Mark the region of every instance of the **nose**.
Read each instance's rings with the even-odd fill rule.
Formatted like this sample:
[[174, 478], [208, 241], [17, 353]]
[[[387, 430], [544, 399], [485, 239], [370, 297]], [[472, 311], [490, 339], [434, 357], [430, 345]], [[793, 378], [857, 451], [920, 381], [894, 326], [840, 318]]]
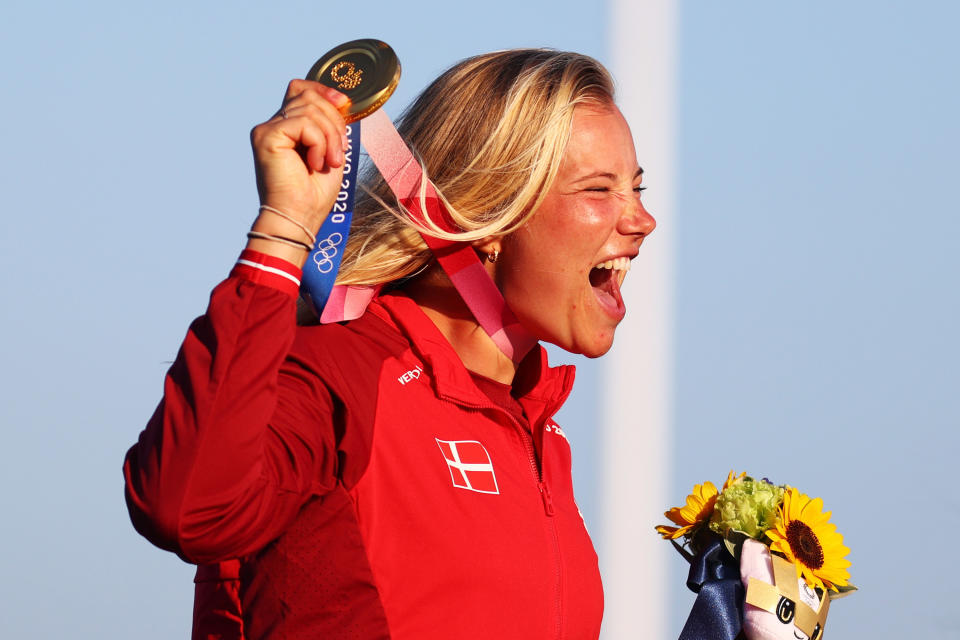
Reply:
[[636, 235], [643, 238], [652, 233], [656, 226], [656, 221], [653, 217], [646, 209], [642, 201], [638, 198], [632, 198], [633, 202], [626, 209], [618, 221], [617, 230], [624, 235]]

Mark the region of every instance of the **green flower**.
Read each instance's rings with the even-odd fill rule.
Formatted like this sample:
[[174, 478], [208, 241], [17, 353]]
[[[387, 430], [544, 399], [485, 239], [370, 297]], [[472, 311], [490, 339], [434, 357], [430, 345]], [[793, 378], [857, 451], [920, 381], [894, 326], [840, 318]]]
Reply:
[[746, 477], [730, 485], [719, 495], [709, 524], [710, 529], [725, 537], [732, 531], [740, 531], [755, 539], [761, 540], [765, 531], [773, 527], [777, 519], [777, 510], [783, 499], [784, 487], [772, 484], [764, 480], [756, 480]]

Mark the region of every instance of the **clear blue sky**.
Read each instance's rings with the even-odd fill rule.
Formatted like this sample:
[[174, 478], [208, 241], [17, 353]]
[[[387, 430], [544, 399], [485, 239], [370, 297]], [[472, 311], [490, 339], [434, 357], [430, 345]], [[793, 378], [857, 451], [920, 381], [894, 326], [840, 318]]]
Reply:
[[[674, 504], [697, 482], [720, 480], [734, 467], [790, 483], [824, 499], [852, 550], [853, 578], [863, 591], [834, 606], [827, 638], [954, 637], [952, 586], [932, 560], [960, 525], [960, 501], [952, 490], [958, 435], [958, 293], [960, 218], [953, 192], [960, 141], [956, 29], [960, 12], [952, 2], [816, 2], [786, 8], [769, 2], [681, 3], [680, 34], [677, 246]], [[1, 26], [0, 177], [5, 200], [0, 357], [3, 506], [0, 624], [5, 638], [188, 637], [192, 568], [146, 544], [130, 527], [123, 502], [120, 462], [159, 398], [162, 377], [191, 318], [202, 310], [209, 290], [231, 266], [257, 205], [246, 133], [277, 108], [287, 79], [303, 74], [319, 54], [344, 39], [372, 36], [391, 42], [405, 66], [401, 89], [388, 106], [391, 116], [444, 67], [469, 54], [513, 46], [548, 46], [578, 50], [608, 61], [604, 11], [567, 2], [495, 2], [481, 6], [423, 2], [347, 5], [240, 2], [211, 6], [172, 2], [145, 9], [133, 3], [8, 3]], [[599, 529], [596, 493], [591, 392], [604, 382], [589, 362], [563, 422], [576, 447], [578, 495], [592, 530]], [[678, 557], [669, 589], [677, 632], [692, 601]]]

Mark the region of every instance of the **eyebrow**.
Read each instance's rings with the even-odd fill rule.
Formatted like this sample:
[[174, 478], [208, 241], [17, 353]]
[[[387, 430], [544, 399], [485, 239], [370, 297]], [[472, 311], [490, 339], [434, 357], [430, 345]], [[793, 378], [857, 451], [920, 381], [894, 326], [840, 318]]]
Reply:
[[[574, 181], [575, 183], [595, 178], [602, 178], [615, 179], [618, 177], [614, 174], [609, 172], [602, 172], [602, 171], [586, 175], [579, 178]], [[633, 174], [632, 179], [636, 179], [638, 177], [643, 175], [644, 171], [642, 167], [638, 167], [637, 171]]]

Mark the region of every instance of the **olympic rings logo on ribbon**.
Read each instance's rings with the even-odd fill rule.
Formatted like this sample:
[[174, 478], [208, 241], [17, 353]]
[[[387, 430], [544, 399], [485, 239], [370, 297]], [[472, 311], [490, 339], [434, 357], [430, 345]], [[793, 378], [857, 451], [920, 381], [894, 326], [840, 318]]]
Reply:
[[313, 260], [317, 266], [319, 272], [325, 274], [331, 272], [335, 266], [333, 260], [338, 254], [338, 250], [337, 246], [342, 242], [343, 238], [342, 234], [335, 232], [326, 238], [318, 242], [313, 254]]

